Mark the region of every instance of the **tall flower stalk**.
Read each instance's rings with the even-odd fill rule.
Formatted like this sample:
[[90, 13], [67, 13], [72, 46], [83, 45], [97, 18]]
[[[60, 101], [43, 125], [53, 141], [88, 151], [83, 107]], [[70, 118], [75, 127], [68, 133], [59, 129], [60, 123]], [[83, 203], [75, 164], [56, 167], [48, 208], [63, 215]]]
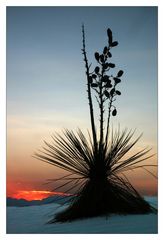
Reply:
[[[118, 45], [118, 41], [113, 41], [113, 36], [112, 32], [108, 27], [107, 32], [108, 41], [107, 46], [103, 47], [103, 51], [101, 54], [96, 51], [94, 55], [97, 62], [97, 65], [93, 71], [90, 70], [91, 64], [89, 66], [88, 62], [85, 45], [85, 36], [84, 25], [82, 25], [82, 31], [83, 45], [82, 52], [84, 56], [84, 60], [85, 64], [87, 80], [87, 89], [89, 102], [90, 112], [91, 126], [94, 144], [96, 152], [99, 151], [99, 155], [98, 159], [100, 160], [103, 153], [103, 147], [107, 147], [108, 138], [109, 134], [109, 127], [111, 115], [116, 117], [117, 112], [116, 108], [113, 104], [117, 96], [121, 95], [120, 91], [116, 89], [118, 85], [121, 81], [120, 77], [123, 75], [123, 71], [119, 70], [116, 76], [109, 74], [109, 71], [114, 68], [115, 68], [115, 64], [110, 61], [112, 57], [111, 49]], [[92, 100], [92, 93], [91, 89], [95, 91], [96, 97], [98, 104], [100, 112], [99, 142], [98, 144], [95, 126], [94, 116], [94, 112]], [[106, 129], [104, 126], [105, 121], [104, 117], [105, 109], [105, 103], [107, 102], [107, 114]], [[103, 131], [106, 130], [106, 132]]]
[[92, 99], [91, 92], [91, 81], [90, 74], [89, 70], [90, 68], [88, 64], [88, 62], [85, 46], [85, 38], [84, 25], [82, 25], [82, 29], [83, 43], [82, 54], [84, 55], [84, 59], [86, 71], [87, 81], [87, 87], [88, 97], [90, 113], [91, 125], [93, 139], [95, 150], [96, 152], [97, 150], [97, 139], [95, 126], [94, 115]]

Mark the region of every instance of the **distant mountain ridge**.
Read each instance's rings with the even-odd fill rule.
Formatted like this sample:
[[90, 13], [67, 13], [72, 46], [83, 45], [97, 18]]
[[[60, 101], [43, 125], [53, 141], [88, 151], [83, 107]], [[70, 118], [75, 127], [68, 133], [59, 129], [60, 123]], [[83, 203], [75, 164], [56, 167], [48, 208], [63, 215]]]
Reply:
[[[56, 195], [40, 200], [36, 200], [28, 201], [24, 199], [14, 199], [16, 198], [7, 197], [6, 202], [7, 202], [7, 206], [12, 206], [21, 207], [30, 206], [41, 205], [53, 203], [61, 204], [61, 205], [71, 201], [75, 196], [67, 196]], [[151, 197], [145, 196], [144, 198], [153, 206], [157, 208], [158, 208], [158, 202], [157, 197]]]
[[7, 206], [15, 206], [20, 207], [29, 206], [40, 205], [53, 203], [64, 204], [70, 201], [73, 197], [74, 196], [63, 196], [56, 195], [40, 200], [36, 200], [28, 201], [24, 199], [17, 199], [9, 197], [8, 196], [6, 200], [7, 202]]

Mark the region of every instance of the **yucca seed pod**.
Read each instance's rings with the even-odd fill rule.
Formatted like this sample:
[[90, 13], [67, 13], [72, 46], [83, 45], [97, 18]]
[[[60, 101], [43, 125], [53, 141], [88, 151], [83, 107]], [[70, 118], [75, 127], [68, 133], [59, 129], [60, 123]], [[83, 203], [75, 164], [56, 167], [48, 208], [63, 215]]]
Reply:
[[112, 32], [110, 28], [107, 29], [108, 41], [109, 45], [111, 45], [112, 41], [113, 41]]
[[121, 77], [122, 76], [124, 72], [121, 70], [117, 73], [117, 77]]
[[99, 53], [97, 52], [95, 52], [95, 58], [98, 62], [99, 60]]
[[115, 92], [115, 88], [112, 88], [110, 92], [110, 94], [112, 97]]
[[107, 46], [105, 46], [103, 52], [104, 56], [108, 51], [108, 50]]
[[108, 99], [110, 96], [110, 95], [108, 91], [106, 90], [105, 89], [104, 94]]
[[104, 60], [104, 55], [102, 55], [104, 54], [100, 55], [100, 60], [103, 64]]
[[91, 87], [98, 87], [98, 84], [96, 83], [91, 83]]
[[112, 63], [108, 63], [108, 65], [110, 68], [114, 68], [115, 66], [116, 65]]
[[96, 66], [94, 71], [95, 71], [96, 74], [98, 74], [100, 69], [98, 66]]
[[116, 85], [117, 84], [121, 82], [121, 81], [122, 80], [116, 77], [112, 78], [114, 79]]
[[92, 78], [95, 79], [97, 78], [97, 75], [96, 74], [92, 74]]
[[117, 110], [115, 108], [112, 112], [112, 116], [116, 116], [117, 114]]
[[121, 95], [121, 92], [117, 90], [116, 89], [116, 94], [119, 95]]
[[112, 56], [111, 52], [108, 51], [108, 54], [107, 54], [110, 59]]
[[118, 45], [118, 43], [119, 42], [115, 41], [110, 44], [112, 48], [113, 47], [114, 47]]

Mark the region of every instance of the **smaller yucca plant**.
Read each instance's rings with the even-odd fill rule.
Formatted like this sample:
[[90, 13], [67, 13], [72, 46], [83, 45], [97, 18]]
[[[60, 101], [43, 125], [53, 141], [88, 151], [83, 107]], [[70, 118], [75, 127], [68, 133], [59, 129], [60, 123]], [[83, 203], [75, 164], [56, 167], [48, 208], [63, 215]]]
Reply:
[[[57, 188], [67, 187], [66, 192], [74, 191], [75, 197], [71, 198], [71, 201], [67, 209], [57, 214], [51, 222], [60, 221], [70, 221], [76, 219], [114, 213], [123, 214], [127, 214], [147, 213], [155, 210], [140, 195], [130, 183], [125, 175], [127, 171], [157, 165], [150, 165], [145, 161], [154, 155], [149, 155], [150, 149], [143, 149], [127, 157], [127, 153], [135, 146], [141, 136], [133, 140], [134, 131], [125, 130], [121, 132], [119, 127], [117, 131], [109, 131], [110, 116], [116, 116], [117, 112], [114, 102], [121, 92], [116, 88], [121, 81], [120, 77], [124, 74], [120, 69], [115, 76], [108, 74], [108, 71], [115, 68], [115, 64], [109, 61], [112, 56], [111, 49], [117, 46], [118, 42], [113, 40], [112, 30], [107, 29], [108, 45], [103, 48], [102, 55], [95, 51], [95, 58], [98, 64], [93, 71], [90, 71], [91, 63], [89, 66], [85, 48], [85, 39], [84, 26], [82, 26], [83, 44], [82, 53], [83, 53], [86, 70], [87, 82], [87, 89], [89, 104], [92, 135], [89, 134], [87, 139], [79, 128], [76, 134], [73, 131], [65, 130], [62, 135], [56, 134], [52, 136], [52, 143], [45, 142], [45, 146], [41, 152], [35, 154], [35, 157], [42, 161], [65, 170], [70, 173], [57, 180], [55, 179], [50, 181], [63, 181]], [[94, 110], [92, 100], [92, 92], [96, 92], [96, 97], [100, 113], [100, 119], [99, 138], [98, 138], [95, 125], [94, 114]], [[104, 119], [105, 105], [107, 110], [106, 127], [104, 131]]]

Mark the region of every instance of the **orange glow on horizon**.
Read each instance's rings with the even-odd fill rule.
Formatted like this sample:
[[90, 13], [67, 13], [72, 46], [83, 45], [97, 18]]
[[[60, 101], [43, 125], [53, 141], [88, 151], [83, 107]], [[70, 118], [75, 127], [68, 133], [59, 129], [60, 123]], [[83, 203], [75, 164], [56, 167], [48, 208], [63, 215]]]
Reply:
[[27, 191], [23, 190], [19, 190], [19, 191], [16, 192], [18, 193], [13, 194], [10, 196], [8, 196], [13, 198], [20, 199], [24, 199], [29, 201], [34, 200], [41, 200], [50, 196], [56, 195], [65, 196], [69, 196], [73, 194], [68, 194], [61, 192], [54, 192], [46, 191], [40, 190], [42, 191], [33, 190]]

